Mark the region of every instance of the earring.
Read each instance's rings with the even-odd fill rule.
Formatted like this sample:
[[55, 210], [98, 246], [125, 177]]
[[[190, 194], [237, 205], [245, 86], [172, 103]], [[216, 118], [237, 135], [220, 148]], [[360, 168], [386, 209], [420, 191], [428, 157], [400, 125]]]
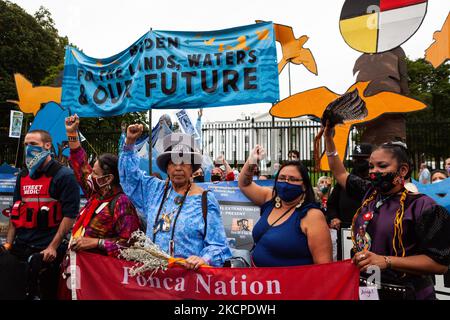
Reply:
[[302, 198], [296, 206], [297, 209], [301, 207], [304, 202], [304, 197], [302, 197]]
[[275, 196], [275, 208], [279, 209], [280, 207], [281, 209], [281, 199], [278, 195], [276, 198]]

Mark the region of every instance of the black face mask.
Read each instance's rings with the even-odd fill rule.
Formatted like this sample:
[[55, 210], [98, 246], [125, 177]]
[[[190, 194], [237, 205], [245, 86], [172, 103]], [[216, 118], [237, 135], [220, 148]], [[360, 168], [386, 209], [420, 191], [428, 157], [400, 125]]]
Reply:
[[377, 173], [373, 172], [374, 173], [369, 173], [369, 179], [373, 187], [378, 191], [383, 192], [381, 193], [386, 193], [393, 189], [396, 185], [394, 182], [398, 175], [398, 172], [390, 172], [386, 173], [376, 172]]
[[217, 182], [221, 181], [221, 175], [211, 175], [211, 181], [213, 182]]
[[354, 171], [354, 175], [355, 174], [361, 177], [367, 177], [369, 172], [369, 161], [365, 160], [357, 160], [353, 162]]
[[196, 183], [201, 183], [205, 182], [205, 177], [203, 176], [196, 176], [194, 179], [193, 177], [193, 181]]

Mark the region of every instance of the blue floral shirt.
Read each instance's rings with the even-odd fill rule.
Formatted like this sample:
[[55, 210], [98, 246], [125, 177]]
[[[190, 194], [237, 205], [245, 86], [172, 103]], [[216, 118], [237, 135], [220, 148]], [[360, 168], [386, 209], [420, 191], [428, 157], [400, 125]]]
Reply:
[[[220, 213], [220, 207], [214, 195], [209, 192], [207, 196], [207, 205], [208, 209], [206, 235], [204, 235], [205, 224], [202, 213], [202, 195], [188, 195], [179, 214], [175, 227], [174, 238], [175, 247], [174, 256], [185, 258], [194, 255], [202, 257], [207, 263], [213, 266], [222, 266], [225, 260], [231, 257], [231, 252], [227, 245], [225, 232]], [[125, 145], [119, 159], [119, 168], [120, 180], [123, 190], [138, 210], [144, 214], [147, 221], [147, 236], [153, 240], [153, 228], [160, 204], [163, 200], [165, 182], [153, 177], [145, 175], [143, 171], [139, 169], [139, 158], [133, 146]], [[171, 214], [171, 227], [169, 232], [158, 231], [154, 242], [164, 251], [169, 252], [169, 242], [171, 238], [174, 219], [177, 214], [175, 198], [184, 196], [175, 192], [169, 183], [170, 189], [159, 218], [164, 213]]]

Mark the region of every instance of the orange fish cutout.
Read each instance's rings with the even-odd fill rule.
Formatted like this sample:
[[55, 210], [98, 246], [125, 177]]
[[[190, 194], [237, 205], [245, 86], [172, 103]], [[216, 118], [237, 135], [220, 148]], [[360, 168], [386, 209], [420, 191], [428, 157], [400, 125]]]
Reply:
[[238, 44], [237, 45], [233, 47], [231, 46], [227, 46], [227, 50], [243, 50], [247, 51], [250, 50], [250, 47], [247, 46], [246, 40], [246, 36], [240, 36], [237, 40]]
[[441, 30], [434, 33], [433, 37], [434, 41], [429, 48], [426, 49], [425, 53], [425, 59], [432, 64], [434, 68], [437, 68], [444, 63], [450, 58], [450, 15], [449, 13]]
[[33, 116], [37, 114], [43, 104], [50, 102], [60, 103], [61, 101], [62, 87], [39, 86], [35, 86], [21, 74], [14, 74], [19, 101], [7, 100], [10, 102], [17, 104], [22, 112], [27, 113], [33, 113]]
[[207, 45], [213, 45], [214, 42], [216, 38], [212, 38], [209, 40], [204, 40], [204, 44]]
[[258, 40], [267, 40], [269, 35], [269, 30], [267, 29], [265, 29], [261, 31], [256, 31], [257, 37], [258, 35]]
[[[282, 51], [283, 56], [281, 60], [278, 64], [278, 71], [280, 74], [286, 64], [290, 62], [299, 65], [303, 64], [307, 70], [316, 75], [318, 74], [317, 65], [315, 61], [314, 57], [309, 49], [302, 47], [307, 42], [309, 38], [305, 35], [304, 35], [297, 39], [295, 38], [292, 27], [284, 25], [278, 24], [273, 24], [275, 33], [276, 39], [281, 45]], [[264, 22], [260, 20], [256, 20], [257, 23]]]
[[[365, 119], [350, 121], [338, 126], [335, 128], [336, 134], [334, 140], [336, 145], [337, 151], [343, 158], [347, 149], [348, 137], [351, 129], [353, 125], [370, 121], [386, 113], [405, 113], [422, 110], [427, 107], [425, 104], [417, 100], [398, 94], [390, 92], [382, 92], [369, 97], [363, 95], [370, 82], [358, 82], [350, 87], [347, 92], [357, 89], [361, 97], [365, 101], [368, 111], [368, 115]], [[270, 111], [270, 115], [280, 118], [294, 118], [309, 115], [321, 118], [324, 111], [329, 103], [341, 96], [324, 87], [319, 87], [293, 95], [281, 101], [272, 107]], [[328, 161], [322, 154], [320, 162], [320, 169], [329, 171]]]

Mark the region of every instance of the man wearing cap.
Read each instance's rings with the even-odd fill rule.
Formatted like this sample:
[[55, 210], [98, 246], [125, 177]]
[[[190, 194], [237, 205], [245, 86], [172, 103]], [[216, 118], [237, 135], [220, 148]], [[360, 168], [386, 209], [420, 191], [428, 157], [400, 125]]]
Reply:
[[[341, 228], [347, 228], [351, 226], [352, 220], [355, 213], [361, 205], [362, 199], [350, 197], [342, 187], [337, 183], [327, 201], [327, 219], [329, 222], [330, 228], [338, 230]], [[367, 180], [369, 171], [369, 159], [372, 152], [372, 145], [367, 143], [360, 143], [362, 144], [356, 145], [351, 156], [353, 168], [352, 173]], [[340, 247], [340, 232], [338, 232], [337, 246]], [[341, 253], [338, 249], [338, 261], [341, 257]]]
[[191, 181], [192, 173], [200, 168], [202, 161], [202, 155], [195, 150], [194, 137], [180, 133], [174, 133], [163, 138], [163, 152], [157, 157], [157, 166], [169, 176], [166, 182], [144, 174], [139, 168], [139, 158], [134, 147], [135, 140], [142, 134], [143, 126], [137, 124], [128, 126], [125, 146], [119, 160], [119, 171], [121, 183], [124, 191], [139, 211], [144, 213], [147, 223], [147, 236], [162, 249], [172, 256], [186, 259], [184, 265], [190, 269], [196, 269], [202, 265], [222, 266], [226, 259], [231, 258], [231, 252], [227, 245], [225, 231], [221, 218], [219, 205], [213, 194], [206, 192]]

